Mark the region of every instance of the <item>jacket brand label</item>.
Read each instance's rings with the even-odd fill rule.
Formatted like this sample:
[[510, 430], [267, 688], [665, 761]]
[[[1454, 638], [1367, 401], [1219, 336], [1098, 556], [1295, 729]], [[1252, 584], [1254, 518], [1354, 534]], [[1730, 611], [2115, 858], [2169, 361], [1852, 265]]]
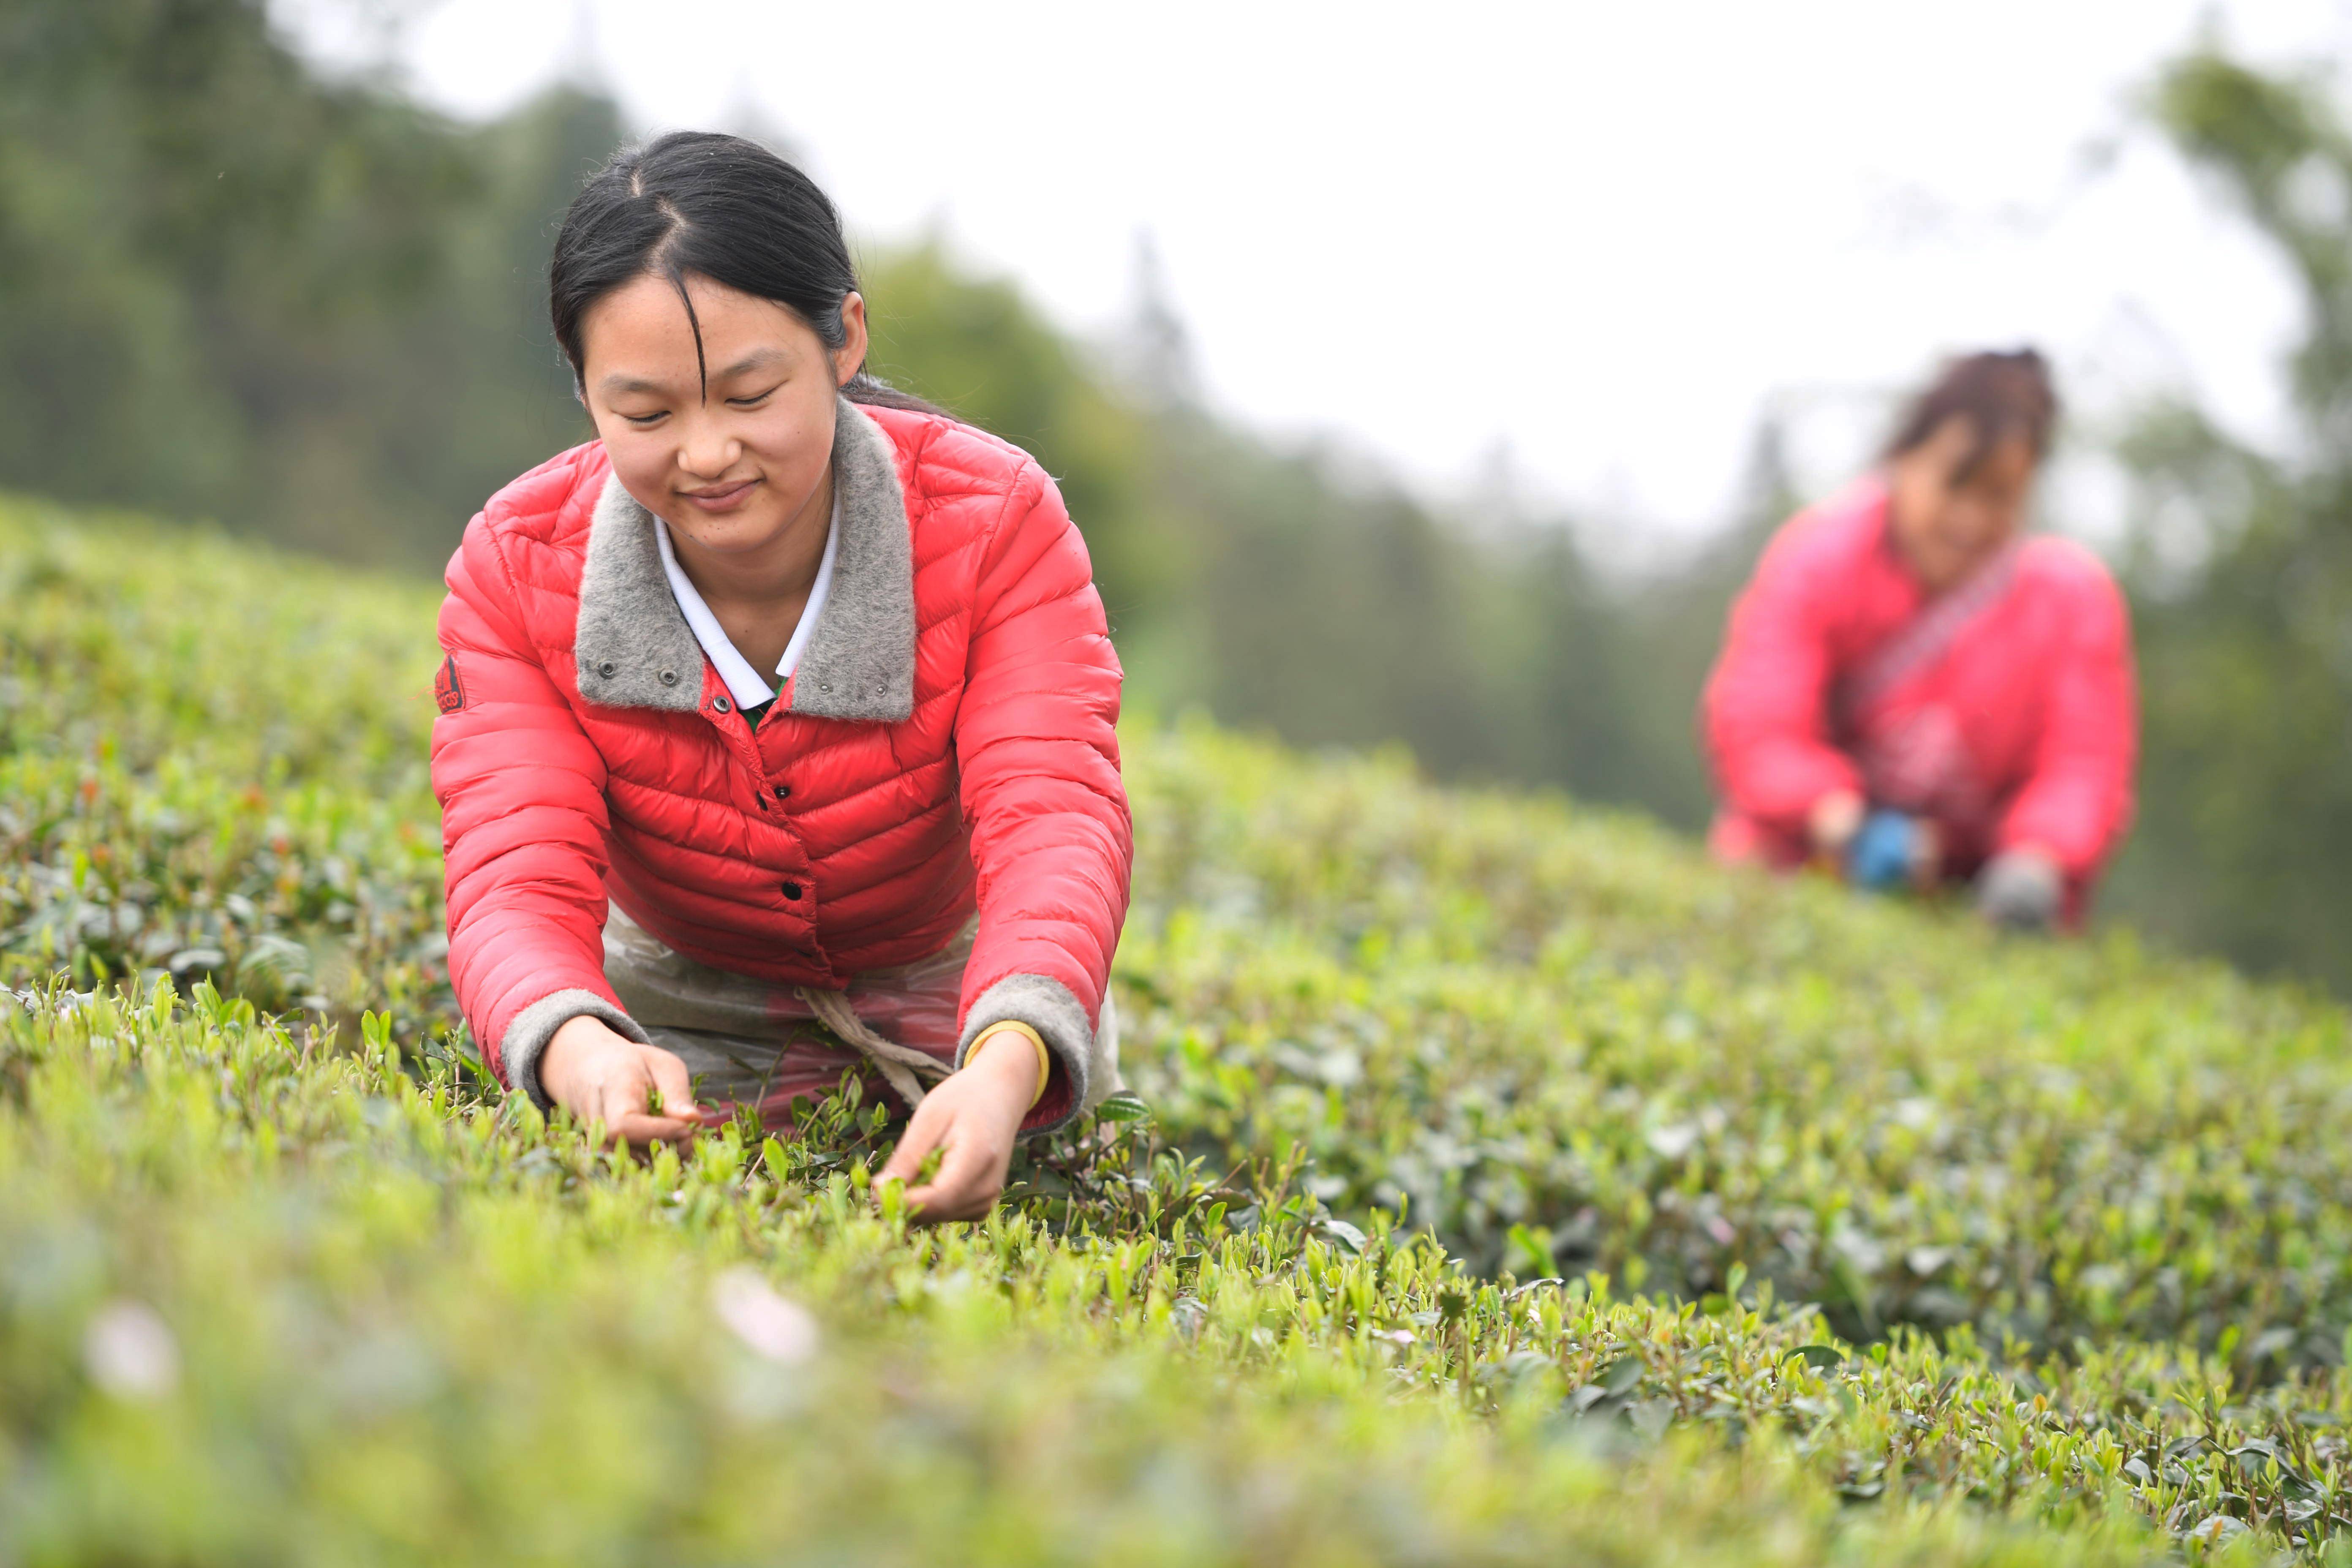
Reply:
[[436, 674], [435, 684], [435, 694], [438, 710], [446, 715], [459, 711], [465, 705], [465, 698], [454, 657], [452, 653], [445, 658], [445, 662]]

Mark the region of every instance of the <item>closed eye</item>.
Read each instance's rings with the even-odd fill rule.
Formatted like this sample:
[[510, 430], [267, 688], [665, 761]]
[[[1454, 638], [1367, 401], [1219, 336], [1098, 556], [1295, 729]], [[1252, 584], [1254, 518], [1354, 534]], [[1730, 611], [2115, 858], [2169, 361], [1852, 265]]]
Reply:
[[754, 408], [766, 402], [780, 386], [779, 383], [757, 394], [730, 398], [727, 400], [730, 406], [744, 408]]
[[649, 428], [667, 417], [668, 410], [658, 410], [648, 414], [624, 414], [620, 416], [635, 428]]

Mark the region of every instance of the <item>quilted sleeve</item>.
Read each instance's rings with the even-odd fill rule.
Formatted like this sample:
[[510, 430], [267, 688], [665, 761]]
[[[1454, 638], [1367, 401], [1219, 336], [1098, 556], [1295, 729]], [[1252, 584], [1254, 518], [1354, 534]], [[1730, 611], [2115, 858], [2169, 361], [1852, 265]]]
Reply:
[[536, 1070], [538, 1055], [561, 1023], [582, 1014], [594, 1015], [632, 1038], [646, 1038], [620, 1006], [604, 975], [601, 937], [605, 910], [605, 764], [530, 643], [514, 584], [488, 524], [477, 515], [448, 568], [438, 637], [446, 658], [436, 688], [441, 712], [432, 731], [432, 783], [442, 809], [450, 973], [457, 1000], [494, 1072], [547, 1110]]
[[2137, 705], [2127, 612], [2119, 590], [2102, 571], [2071, 585], [2065, 648], [2049, 670], [2042, 731], [2032, 773], [2004, 812], [1997, 840], [2002, 849], [2031, 847], [2049, 854], [2078, 885], [2091, 878], [2127, 829], [2134, 805], [2133, 779], [2137, 742]]
[[1826, 636], [1824, 595], [1830, 589], [1805, 531], [1790, 528], [1777, 537], [1731, 612], [1723, 650], [1707, 683], [1703, 705], [1706, 745], [1723, 793], [1733, 810], [1780, 830], [1801, 832], [1814, 804], [1834, 791], [1861, 789], [1858, 770], [1829, 740], [1828, 690], [1833, 673]]
[[1120, 774], [1116, 727], [1122, 679], [1084, 543], [1054, 485], [1034, 463], [1024, 463], [980, 564], [965, 682], [955, 731], [962, 803], [976, 873], [979, 926], [962, 991], [960, 1058], [986, 1026], [1011, 1018], [1038, 1029], [1057, 1065], [1027, 1130], [1040, 1131], [1067, 1119], [1117, 1088], [1115, 1050], [1105, 1009], [1109, 968], [1129, 901], [1133, 829]]

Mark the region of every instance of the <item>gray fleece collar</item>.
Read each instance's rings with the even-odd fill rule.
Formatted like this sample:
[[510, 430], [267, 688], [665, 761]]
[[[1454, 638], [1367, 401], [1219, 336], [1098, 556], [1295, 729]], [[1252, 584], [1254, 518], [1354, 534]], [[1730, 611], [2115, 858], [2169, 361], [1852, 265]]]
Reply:
[[[908, 514], [892, 444], [879, 426], [845, 398], [838, 404], [833, 460], [841, 528], [831, 592], [792, 681], [790, 710], [820, 717], [868, 721], [901, 721], [912, 715], [917, 632]], [[597, 705], [694, 711], [702, 699], [704, 657], [667, 584], [651, 514], [610, 477], [593, 513], [579, 595], [573, 658], [583, 699]]]

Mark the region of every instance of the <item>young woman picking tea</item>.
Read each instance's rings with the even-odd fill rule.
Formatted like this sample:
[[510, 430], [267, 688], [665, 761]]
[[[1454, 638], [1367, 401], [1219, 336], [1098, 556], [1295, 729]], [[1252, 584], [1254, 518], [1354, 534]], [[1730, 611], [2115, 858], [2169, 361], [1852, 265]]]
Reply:
[[1118, 1087], [1117, 1026], [1106, 983], [1128, 899], [1132, 836], [1114, 734], [1121, 680], [1084, 546], [1052, 482], [1030, 458], [866, 376], [866, 313], [833, 205], [796, 168], [741, 138], [682, 132], [620, 155], [589, 182], [564, 218], [551, 268], [551, 315], [598, 437], [515, 479], [474, 519], [448, 570], [432, 777], [444, 811], [452, 981], [476, 1037], [509, 1088], [635, 1142], [689, 1137], [721, 1101], [753, 1102], [772, 1121], [851, 1068], [881, 1080], [912, 1112], [884, 1176], [913, 1177], [934, 1152], [939, 1172], [907, 1195], [924, 1218], [971, 1217], [994, 1202], [1016, 1137], [1060, 1124]]

